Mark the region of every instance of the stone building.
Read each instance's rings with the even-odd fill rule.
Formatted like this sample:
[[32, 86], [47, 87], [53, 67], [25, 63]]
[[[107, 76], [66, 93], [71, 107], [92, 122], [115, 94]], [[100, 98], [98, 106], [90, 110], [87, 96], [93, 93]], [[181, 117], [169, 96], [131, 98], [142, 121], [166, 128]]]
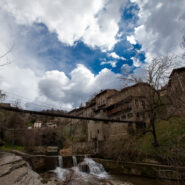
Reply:
[[[148, 128], [150, 121], [149, 113], [146, 111], [149, 107], [150, 103], [150, 96], [153, 90], [153, 89], [149, 84], [145, 83], [138, 83], [132, 86], [124, 88], [119, 91], [112, 89], [103, 90], [92, 99], [86, 103], [86, 106], [75, 110], [71, 113], [74, 115], [78, 115], [86, 117], [106, 118], [120, 120], [125, 120], [129, 123], [109, 122], [91, 121], [87, 121], [87, 128], [88, 136], [87, 143], [94, 143], [94, 152], [100, 152], [100, 148], [104, 145], [105, 142], [114, 141], [122, 139], [128, 136], [128, 130], [131, 128], [136, 132], [141, 129]], [[174, 69], [170, 76], [169, 83], [165, 87], [160, 90], [160, 95], [164, 100], [168, 95], [176, 105], [179, 101], [185, 105], [185, 68]], [[138, 121], [134, 123], [133, 121]], [[128, 121], [132, 121], [132, 125], [131, 122]]]
[[113, 90], [106, 90], [101, 92], [95, 97], [96, 105], [94, 111], [94, 117], [98, 117], [105, 118], [120, 120], [136, 121], [140, 121], [140, 123], [135, 124], [115, 122], [100, 122], [88, 121], [88, 142], [95, 142], [95, 151], [99, 153], [99, 149], [104, 141], [115, 140], [119, 140], [120, 138], [127, 137], [128, 133], [128, 127], [132, 127], [136, 132], [138, 128], [139, 129], [144, 128], [148, 125], [149, 120], [146, 110], [147, 105], [146, 102], [146, 91], [152, 89], [149, 85], [145, 83], [141, 83], [125, 88], [119, 91]]
[[168, 86], [167, 87], [167, 91], [166, 95], [169, 102], [169, 104], [171, 104], [172, 105], [170, 110], [169, 113], [170, 114], [174, 114], [181, 115], [185, 114], [185, 67], [181, 67], [183, 68], [178, 68], [173, 70], [169, 78]]
[[[146, 102], [147, 90], [151, 90], [151, 88], [148, 84], [144, 83], [139, 83], [129, 87], [124, 88], [119, 91], [112, 89], [103, 90], [92, 99], [86, 103], [86, 106], [78, 109], [75, 109], [69, 113], [75, 115], [86, 117], [107, 118], [111, 119], [122, 120], [134, 121], [136, 120], [141, 122], [136, 124], [114, 122], [92, 121], [86, 121], [87, 127], [87, 142], [94, 142], [94, 150], [97, 154], [105, 141], [114, 140], [118, 140], [122, 137], [127, 137], [128, 133], [128, 127], [132, 127], [136, 131], [141, 128], [146, 128], [148, 121], [148, 116], [145, 110], [147, 106]], [[71, 124], [82, 122], [81, 120], [72, 120]]]
[[[108, 138], [109, 132], [109, 123], [103, 122], [97, 121], [99, 122], [89, 121], [88, 122], [88, 141], [93, 141], [98, 143], [103, 141]], [[117, 93], [117, 91], [112, 89], [108, 89], [100, 92], [100, 93], [96, 95], [94, 99], [95, 104], [92, 108], [91, 106], [91, 111], [93, 112], [92, 116], [97, 118], [99, 117], [104, 118], [102, 117], [107, 118], [106, 107], [108, 102], [107, 101], [108, 97], [116, 93]]]
[[171, 74], [169, 78], [169, 81], [167, 91], [168, 95], [175, 101], [173, 102], [179, 103], [177, 102], [181, 103], [178, 101], [185, 101], [185, 67], [181, 67], [183, 68], [174, 69]]
[[96, 95], [95, 100], [96, 105], [95, 108], [95, 112], [99, 112], [101, 110], [105, 107], [106, 107], [108, 102], [107, 103], [107, 98], [111, 96], [112, 95], [116, 94], [117, 92], [116, 90], [112, 89], [107, 89], [100, 92], [100, 93]]
[[57, 128], [57, 124], [55, 122], [51, 121], [50, 121], [46, 123], [46, 127], [51, 128]]
[[139, 83], [132, 86], [125, 88], [124, 88], [118, 92], [114, 95], [109, 97], [108, 99], [108, 103], [106, 108], [107, 114], [108, 117], [122, 120], [135, 121], [139, 121], [148, 122], [148, 116], [146, 112], [147, 104], [147, 99], [149, 95], [149, 93], [148, 92], [152, 90], [150, 86], [148, 84], [144, 83]]
[[34, 128], [41, 128], [43, 124], [42, 121], [36, 121], [34, 124]]

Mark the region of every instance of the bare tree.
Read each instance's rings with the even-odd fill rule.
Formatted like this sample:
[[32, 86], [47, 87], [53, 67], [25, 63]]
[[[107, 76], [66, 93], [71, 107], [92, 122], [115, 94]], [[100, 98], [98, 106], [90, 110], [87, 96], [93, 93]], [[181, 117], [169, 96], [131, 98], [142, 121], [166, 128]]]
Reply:
[[173, 57], [172, 57], [166, 56], [168, 57], [159, 57], [153, 58], [151, 62], [148, 65], [146, 70], [147, 72], [146, 82], [153, 88], [148, 92], [147, 93], [148, 95], [146, 99], [148, 110], [147, 110], [149, 114], [150, 120], [150, 124], [152, 128], [152, 132], [154, 140], [154, 146], [158, 146], [159, 144], [157, 139], [155, 123], [157, 116], [157, 112], [160, 107], [164, 105], [164, 102], [162, 102], [160, 94], [160, 90], [162, 86], [163, 86], [167, 83], [170, 72], [173, 65], [173, 61], [174, 61]]
[[147, 90], [146, 88], [145, 96], [146, 106], [146, 110], [145, 110], [149, 116], [150, 120], [150, 125], [152, 129], [153, 130], [147, 130], [147, 131], [152, 133], [154, 141], [153, 146], [158, 146], [159, 145], [156, 132], [155, 122], [157, 118], [157, 112], [159, 108], [160, 107], [164, 105], [164, 104], [161, 99], [160, 94], [160, 90], [162, 86], [166, 83], [167, 83], [169, 75], [171, 71], [171, 68], [173, 68], [174, 57], [170, 57], [168, 56], [166, 57], [157, 57], [153, 58], [151, 62], [149, 62], [145, 69], [146, 73], [147, 74], [143, 74], [143, 79], [139, 78], [131, 71], [124, 70], [122, 79], [126, 81], [131, 84], [142, 82], [148, 83], [148, 84], [152, 87]]
[[[4, 58], [13, 50], [14, 46], [13, 44], [10, 49], [4, 53], [5, 54], [0, 55], [0, 60]], [[0, 100], [4, 100], [6, 96], [6, 94], [4, 94], [0, 89]], [[2, 67], [6, 65], [10, 64], [9, 60], [8, 62], [3, 62], [5, 63], [0, 64], [0, 67]]]
[[[8, 51], [7, 50], [4, 54], [0, 55], [0, 61], [3, 57], [4, 58], [13, 50], [14, 46], [14, 44], [13, 44]], [[6, 62], [5, 62], [1, 64], [0, 63], [0, 67], [2, 67], [11, 63], [8, 61]]]
[[6, 94], [4, 94], [0, 89], [0, 100], [4, 100], [6, 98]]

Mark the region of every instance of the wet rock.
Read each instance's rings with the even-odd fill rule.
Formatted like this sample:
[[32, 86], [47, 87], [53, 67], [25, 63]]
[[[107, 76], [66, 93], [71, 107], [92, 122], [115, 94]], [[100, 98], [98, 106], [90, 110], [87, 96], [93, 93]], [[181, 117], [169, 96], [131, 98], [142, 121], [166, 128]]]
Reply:
[[2, 146], [6, 143], [5, 142], [0, 139], [0, 146]]
[[90, 169], [88, 165], [84, 163], [80, 163], [82, 164], [79, 164], [79, 168], [81, 172], [90, 173]]

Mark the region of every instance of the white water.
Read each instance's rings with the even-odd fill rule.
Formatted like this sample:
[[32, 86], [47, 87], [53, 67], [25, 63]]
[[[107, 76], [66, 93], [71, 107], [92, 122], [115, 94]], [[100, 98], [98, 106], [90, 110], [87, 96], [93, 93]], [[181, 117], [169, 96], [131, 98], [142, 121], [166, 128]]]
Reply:
[[62, 168], [58, 167], [54, 170], [55, 171], [53, 172], [57, 174], [57, 178], [62, 181], [65, 181], [67, 177], [67, 175], [71, 172], [69, 170]]
[[90, 174], [100, 178], [108, 178], [108, 174], [105, 170], [102, 164], [96, 162], [90, 158], [84, 158], [84, 163], [88, 165], [90, 170]]
[[77, 166], [77, 160], [76, 156], [72, 156], [73, 164], [73, 166]]
[[63, 168], [63, 157], [59, 155], [58, 158], [59, 167], [62, 168]]
[[[125, 182], [117, 181], [112, 181], [112, 177], [105, 171], [103, 165], [96, 162], [91, 159], [86, 157], [82, 163], [88, 165], [89, 169], [89, 173], [85, 173], [80, 171], [78, 164], [77, 166], [77, 161], [76, 156], [73, 156], [73, 161], [74, 167], [71, 169], [70, 170], [62, 168], [63, 167], [57, 167], [54, 171], [57, 175], [58, 180], [65, 182], [67, 178], [71, 174], [72, 170], [74, 173], [72, 176], [71, 181], [72, 179], [72, 184], [78, 185], [82, 183], [79, 182], [83, 182], [83, 181], [89, 184], [96, 184], [100, 181], [98, 180], [106, 180], [106, 182], [112, 182], [107, 184], [125, 185], [132, 185], [134, 184]], [[59, 165], [62, 166], [62, 157], [59, 157]]]

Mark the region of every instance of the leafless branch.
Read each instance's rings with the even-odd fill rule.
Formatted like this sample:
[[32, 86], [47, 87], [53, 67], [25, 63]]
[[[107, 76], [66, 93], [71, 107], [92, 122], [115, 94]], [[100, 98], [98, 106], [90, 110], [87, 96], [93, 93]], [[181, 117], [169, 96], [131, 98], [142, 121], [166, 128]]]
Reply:
[[[4, 58], [6, 56], [13, 50], [14, 46], [14, 43], [9, 50], [2, 55], [1, 54], [0, 59]], [[6, 62], [2, 64], [0, 64], [0, 67], [6, 66], [6, 65], [10, 64], [9, 60], [8, 62]]]
[[1, 54], [0, 59], [4, 57], [10, 53], [13, 49], [14, 47], [14, 43], [9, 50], [2, 55]]

